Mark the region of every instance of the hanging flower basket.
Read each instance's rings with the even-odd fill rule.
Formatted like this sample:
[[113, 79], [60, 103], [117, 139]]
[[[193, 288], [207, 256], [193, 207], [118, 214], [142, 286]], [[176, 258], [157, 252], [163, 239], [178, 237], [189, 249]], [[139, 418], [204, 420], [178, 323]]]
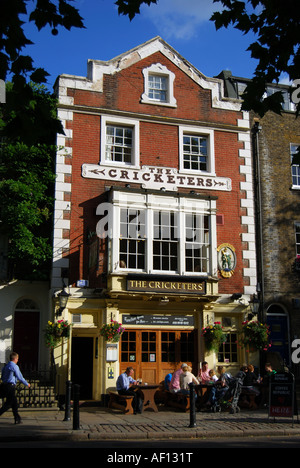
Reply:
[[100, 335], [104, 338], [105, 341], [112, 342], [119, 342], [121, 336], [125, 329], [122, 326], [119, 322], [112, 320], [109, 324], [105, 324], [101, 327], [100, 331]]
[[224, 332], [220, 322], [214, 322], [214, 324], [213, 325], [209, 325], [202, 329], [202, 335], [204, 339], [206, 348], [209, 351], [219, 352], [218, 351], [222, 343], [226, 341], [226, 333]]
[[242, 323], [242, 331], [243, 335], [240, 341], [243, 346], [248, 346], [251, 351], [261, 350], [262, 351], [267, 351], [271, 345], [269, 341], [269, 335], [270, 333], [269, 326], [258, 321], [246, 321]]
[[55, 348], [56, 346], [60, 344], [62, 338], [69, 338], [70, 334], [70, 326], [68, 322], [69, 321], [62, 320], [58, 320], [60, 321], [54, 322], [48, 321], [47, 327], [46, 328], [44, 332], [45, 342], [46, 346], [51, 349]]

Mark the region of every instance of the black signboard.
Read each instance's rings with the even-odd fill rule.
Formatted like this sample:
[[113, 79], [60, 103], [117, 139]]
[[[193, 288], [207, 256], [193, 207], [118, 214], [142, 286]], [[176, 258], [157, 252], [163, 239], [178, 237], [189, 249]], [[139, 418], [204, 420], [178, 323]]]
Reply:
[[127, 291], [144, 292], [148, 292], [166, 294], [202, 295], [206, 295], [206, 279], [202, 277], [188, 277], [168, 276], [146, 275], [142, 276], [132, 275], [128, 275], [127, 280]]
[[276, 373], [271, 376], [270, 385], [270, 393], [269, 412], [269, 416], [278, 417], [293, 417], [294, 413], [294, 378], [293, 374], [289, 373]]
[[170, 326], [194, 326], [194, 319], [192, 316], [160, 315], [122, 315], [122, 325], [149, 325]]

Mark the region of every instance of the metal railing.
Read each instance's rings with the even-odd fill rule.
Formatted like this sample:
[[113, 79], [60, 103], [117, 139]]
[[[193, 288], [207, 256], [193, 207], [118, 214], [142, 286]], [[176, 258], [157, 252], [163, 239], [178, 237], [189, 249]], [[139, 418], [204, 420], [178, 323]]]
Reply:
[[30, 384], [29, 388], [19, 383], [16, 386], [16, 394], [19, 406], [25, 408], [31, 408], [52, 407], [57, 405], [57, 401], [54, 382], [55, 382], [55, 376], [53, 371], [48, 369], [43, 370], [39, 369], [37, 370], [26, 370], [22, 372], [24, 377]]

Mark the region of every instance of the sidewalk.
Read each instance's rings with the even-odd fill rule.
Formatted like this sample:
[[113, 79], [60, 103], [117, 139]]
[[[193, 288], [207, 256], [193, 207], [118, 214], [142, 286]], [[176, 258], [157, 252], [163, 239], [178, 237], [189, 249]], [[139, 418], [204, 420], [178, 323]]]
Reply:
[[196, 413], [196, 427], [190, 427], [190, 414], [162, 408], [158, 413], [146, 411], [141, 415], [125, 415], [115, 410], [99, 407], [81, 407], [79, 420], [80, 424], [79, 429], [73, 430], [72, 412], [70, 421], [64, 421], [65, 413], [56, 408], [50, 409], [21, 409], [20, 413], [23, 421], [21, 425], [14, 425], [13, 417], [10, 411], [0, 417], [0, 442], [22, 441], [55, 440], [141, 440], [149, 439], [154, 440], [201, 438], [263, 436], [277, 436], [300, 435], [300, 418], [294, 415], [294, 421], [290, 418], [269, 418], [267, 409], [253, 411], [243, 410], [235, 415], [227, 412], [215, 413], [204, 412]]

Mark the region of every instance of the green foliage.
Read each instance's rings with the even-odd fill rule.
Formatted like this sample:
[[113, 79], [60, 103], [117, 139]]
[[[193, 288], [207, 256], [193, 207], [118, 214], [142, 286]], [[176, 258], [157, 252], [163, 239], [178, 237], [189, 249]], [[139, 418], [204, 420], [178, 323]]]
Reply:
[[[281, 114], [283, 101], [281, 93], [276, 93], [264, 99], [264, 95], [268, 84], [273, 83], [278, 83], [283, 73], [287, 73], [291, 81], [300, 79], [300, 9], [297, 1], [293, 0], [214, 0], [214, 3], [220, 3], [224, 8], [220, 11], [216, 11], [211, 18], [217, 30], [223, 27], [227, 28], [231, 26], [241, 31], [244, 35], [250, 32], [255, 33], [256, 39], [248, 48], [252, 56], [258, 63], [254, 74], [253, 81], [249, 83], [243, 96], [243, 110], [253, 110], [262, 117], [269, 110]], [[119, 14], [128, 15], [131, 21], [136, 14], [140, 14], [140, 5], [145, 4], [149, 5], [158, 3], [156, 0], [116, 0]], [[300, 111], [300, 101], [297, 105], [297, 116]], [[291, 87], [291, 93], [295, 89]]]
[[101, 327], [100, 332], [100, 334], [106, 341], [111, 342], [117, 342], [119, 341], [121, 336], [125, 329], [122, 326], [119, 322], [112, 320], [109, 324], [105, 324]]
[[143, 4], [150, 6], [152, 3], [157, 4], [157, 0], [118, 0], [114, 3], [118, 6], [118, 13], [120, 14], [127, 15], [131, 21], [137, 14], [141, 13], [140, 12], [140, 6]]
[[33, 83], [29, 83], [20, 87], [15, 83], [8, 82], [6, 85], [6, 103], [0, 107], [0, 132], [2, 137], [5, 137], [5, 141], [20, 141], [28, 145], [33, 145], [37, 143], [51, 145], [55, 144], [56, 134], [63, 133], [63, 128], [61, 123], [57, 116], [56, 103], [56, 99], [51, 93], [47, 91], [44, 85], [38, 85]]
[[58, 320], [60, 321], [54, 322], [48, 321], [46, 329], [44, 331], [45, 345], [52, 350], [61, 343], [62, 338], [69, 338], [70, 334], [70, 325], [68, 321], [62, 320]]
[[[252, 32], [256, 35], [256, 39], [248, 48], [252, 57], [257, 61], [257, 65], [252, 82], [250, 82], [243, 97], [244, 101], [243, 106], [244, 110], [253, 110], [262, 116], [269, 110], [281, 114], [283, 99], [281, 93], [276, 93], [263, 100], [268, 83], [278, 83], [283, 73], [287, 73], [291, 81], [299, 79], [300, 75], [300, 11], [294, 0], [248, 0], [244, 1], [234, 0], [214, 0], [215, 3], [221, 3], [224, 7], [223, 11], [214, 13], [211, 19], [215, 22], [216, 29], [223, 27], [227, 28], [231, 25], [245, 34]], [[300, 102], [297, 107], [297, 115], [300, 111]]]
[[0, 79], [6, 79], [8, 72], [13, 74], [13, 82], [19, 86], [26, 88], [26, 82], [25, 77], [28, 75], [30, 80], [36, 83], [44, 83], [48, 74], [43, 68], [35, 68], [31, 57], [21, 54], [22, 49], [33, 42], [25, 36], [23, 25], [26, 22], [33, 22], [39, 30], [47, 26], [51, 28], [52, 34], [57, 35], [59, 26], [69, 30], [73, 27], [83, 28], [83, 21], [77, 9], [71, 5], [71, 0], [1, 0], [0, 31]]
[[270, 332], [269, 330], [269, 326], [258, 321], [245, 321], [242, 325], [242, 330], [243, 336], [240, 343], [244, 346], [249, 346], [252, 350], [256, 350], [267, 351], [271, 345], [269, 342], [269, 336]]
[[53, 156], [55, 152], [55, 147], [50, 147], [46, 145], [28, 146], [23, 143], [2, 144], [0, 152], [0, 189], [1, 213], [0, 234], [9, 238], [9, 258], [13, 264], [24, 263], [29, 270], [33, 271], [44, 266], [51, 258], [51, 242], [53, 199], [53, 186], [55, 179], [53, 164]]
[[211, 351], [218, 352], [219, 349], [221, 344], [226, 341], [226, 333], [224, 332], [220, 322], [214, 322], [214, 324], [213, 325], [209, 325], [203, 328], [202, 331], [202, 335], [204, 339], [207, 351]]

